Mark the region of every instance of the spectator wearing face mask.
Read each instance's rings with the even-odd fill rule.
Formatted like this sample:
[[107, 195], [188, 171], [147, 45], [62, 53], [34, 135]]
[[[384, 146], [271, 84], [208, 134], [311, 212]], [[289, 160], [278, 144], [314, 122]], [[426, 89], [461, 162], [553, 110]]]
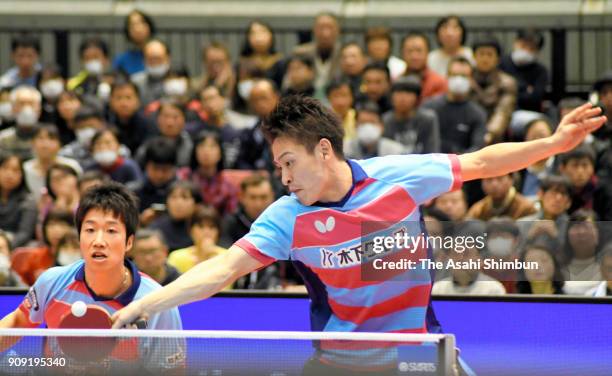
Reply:
[[536, 60], [544, 44], [544, 39], [541, 33], [532, 29], [522, 29], [518, 33], [513, 45], [513, 51], [502, 59], [500, 65], [500, 69], [514, 77], [517, 82], [518, 88], [517, 106], [519, 109], [542, 112], [542, 105], [547, 86], [549, 82], [548, 69]]
[[39, 126], [39, 119], [41, 112], [42, 95], [34, 87], [26, 86], [21, 86], [11, 90], [10, 99], [13, 115], [15, 119], [15, 125], [0, 132], [0, 148], [6, 151], [16, 154], [24, 160], [32, 158], [32, 139]]
[[68, 231], [65, 235], [61, 237], [57, 245], [56, 260], [56, 264], [62, 266], [68, 265], [82, 259], [79, 240], [78, 235], [75, 231]]
[[458, 57], [451, 60], [448, 66], [448, 93], [434, 98], [424, 103], [421, 107], [433, 110], [438, 117], [441, 142], [440, 151], [444, 153], [462, 153], [479, 149], [484, 146], [484, 138], [486, 131], [486, 113], [482, 107], [470, 98], [471, 80], [473, 69], [469, 61], [462, 57]]
[[39, 40], [29, 35], [25, 34], [14, 38], [11, 42], [11, 58], [15, 65], [3, 74], [0, 78], [0, 89], [11, 88], [15, 88], [23, 85], [35, 87], [38, 85], [39, 73], [41, 69], [41, 65], [39, 64], [40, 46]]
[[[506, 217], [498, 217], [488, 221], [486, 231], [486, 257], [497, 262], [513, 262], [519, 259], [520, 249], [520, 233], [516, 223], [513, 219]], [[502, 283], [507, 293], [516, 293], [517, 270], [511, 269], [490, 269], [485, 271], [486, 274]]]
[[130, 48], [126, 51], [116, 56], [112, 64], [114, 70], [122, 72], [128, 75], [131, 75], [145, 70], [143, 49], [146, 43], [155, 33], [155, 25], [151, 17], [145, 13], [139, 10], [133, 10], [125, 18], [123, 31], [126, 38], [130, 43]]
[[405, 153], [418, 153], [418, 154], [439, 152], [440, 148], [440, 143], [439, 126], [437, 116], [434, 111], [429, 109], [419, 108], [419, 102], [421, 86], [419, 81], [412, 77], [401, 77], [394, 82], [391, 87], [391, 101], [393, 106], [393, 110], [385, 113], [382, 118], [385, 129], [383, 136], [396, 141], [403, 145], [405, 149]]
[[40, 73], [40, 78], [38, 88], [42, 95], [42, 110], [40, 120], [42, 122], [57, 124], [58, 119], [57, 104], [60, 96], [65, 90], [65, 81], [61, 74], [60, 67], [53, 63], [49, 63], [44, 65]]
[[[85, 103], [80, 106], [74, 120], [74, 128], [76, 140], [66, 145], [60, 149], [58, 155], [77, 160], [81, 166], [85, 169], [94, 163], [91, 152], [91, 140], [97, 132], [106, 128], [106, 124], [99, 105], [95, 103]], [[130, 156], [130, 151], [124, 145], [120, 145], [119, 154], [124, 157]]]
[[190, 84], [189, 74], [186, 67], [183, 66], [179, 67], [173, 67], [169, 69], [163, 81], [163, 94], [162, 98], [152, 101], [144, 109], [145, 116], [150, 116], [159, 110], [159, 107], [162, 99], [169, 99], [178, 103], [185, 107], [188, 110], [187, 115], [187, 122], [191, 122], [199, 120], [197, 114], [193, 112], [188, 108], [192, 95]]
[[345, 154], [347, 158], [358, 159], [364, 159], [381, 156], [404, 154], [405, 150], [403, 145], [389, 138], [383, 137], [384, 127], [379, 112], [378, 106], [373, 102], [363, 102], [356, 108], [357, 112], [356, 139], [346, 142], [344, 149]]
[[84, 40], [79, 47], [79, 54], [83, 70], [74, 77], [69, 79], [66, 86], [67, 90], [74, 91], [80, 95], [98, 96], [98, 91], [100, 86], [104, 87], [108, 84], [102, 85], [104, 81], [104, 75], [108, 70], [110, 66], [108, 58], [109, 52], [107, 44], [101, 39], [95, 37]]
[[113, 126], [106, 129], [98, 131], [93, 137], [91, 141], [91, 151], [94, 162], [94, 164], [86, 167], [86, 170], [99, 170], [105, 173], [113, 180], [123, 184], [133, 190], [137, 189], [141, 186], [143, 179], [142, 173], [137, 163], [130, 158], [123, 157], [119, 154], [120, 144], [117, 130]]
[[12, 250], [9, 238], [7, 234], [4, 231], [0, 230], [0, 287], [27, 287], [27, 286], [18, 273], [15, 272], [11, 265], [11, 258]]
[[163, 41], [156, 39], [152, 39], [146, 43], [143, 50], [145, 65], [145, 70], [134, 74], [130, 76], [131, 81], [137, 86], [141, 97], [141, 102], [144, 107], [154, 101], [162, 98], [164, 94], [164, 80], [171, 66], [171, 57], [169, 47]]
[[137, 150], [149, 137], [155, 133], [155, 125], [153, 121], [144, 114], [140, 107], [140, 101], [138, 87], [133, 83], [124, 79], [116, 79], [111, 88], [109, 110], [107, 114], [108, 123], [116, 125], [119, 132], [119, 141], [129, 149], [132, 155], [135, 155]]

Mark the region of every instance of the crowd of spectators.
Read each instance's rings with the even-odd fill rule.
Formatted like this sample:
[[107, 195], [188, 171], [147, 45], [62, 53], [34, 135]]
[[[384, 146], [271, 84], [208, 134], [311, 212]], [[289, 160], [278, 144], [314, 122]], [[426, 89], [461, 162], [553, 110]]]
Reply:
[[[153, 19], [137, 9], [125, 18], [125, 36], [132, 47], [112, 57], [104, 39], [88, 36], [78, 48], [82, 70], [73, 77], [61, 76], [66, 67], [40, 61], [40, 40], [30, 34], [14, 37], [10, 52], [14, 66], [0, 76], [0, 286], [30, 286], [41, 272], [52, 266], [69, 264], [79, 258], [79, 241], [72, 222], [81, 195], [93, 185], [112, 179], [132, 188], [140, 198], [140, 227], [129, 255], [141, 270], [165, 285], [196, 264], [221, 253], [248, 232], [251, 225], [274, 199], [285, 194], [260, 127], [282, 95], [312, 96], [330, 106], [343, 123], [347, 158], [364, 158], [407, 153], [466, 153], [497, 142], [531, 140], [552, 135], [561, 116], [585, 102], [582, 98], [565, 98], [556, 105], [547, 100], [550, 73], [537, 58], [545, 42], [541, 32], [530, 28], [519, 30], [511, 46], [503, 46], [491, 33], [470, 41], [467, 26], [459, 16], [443, 17], [435, 26], [435, 42], [420, 32], [407, 32], [395, 57], [390, 29], [376, 26], [363, 31], [363, 40], [344, 41], [338, 17], [323, 12], [314, 19], [311, 41], [284, 55], [275, 49], [274, 31], [266, 22], [254, 21], [247, 26], [240, 55], [233, 60], [226, 45], [214, 41], [202, 47], [202, 75], [193, 78], [167, 43], [157, 37]], [[612, 216], [612, 119], [608, 123], [573, 151], [539, 162], [517, 173], [468, 183], [461, 190], [442, 195], [423, 208], [429, 233], [460, 235], [487, 234], [486, 248], [459, 253], [449, 249], [432, 249], [437, 260], [501, 259], [540, 262], [544, 267], [536, 271], [441, 270], [432, 292], [480, 294], [522, 293], [612, 295], [612, 246], [606, 224]], [[291, 263], [283, 261], [244, 277], [228, 288], [299, 290], [302, 282]], [[595, 82], [592, 89], [609, 120], [612, 116], [612, 70]]]

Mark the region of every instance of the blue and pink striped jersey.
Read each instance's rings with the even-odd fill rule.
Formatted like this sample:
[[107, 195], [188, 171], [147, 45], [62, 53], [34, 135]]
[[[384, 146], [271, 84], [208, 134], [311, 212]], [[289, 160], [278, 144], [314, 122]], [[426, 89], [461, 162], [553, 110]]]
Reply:
[[[110, 300], [106, 298], [97, 296], [87, 285], [85, 281], [84, 260], [79, 260], [69, 265], [60, 267], [53, 267], [42, 273], [31, 288], [19, 307], [28, 319], [31, 327], [37, 327], [43, 324], [49, 328], [58, 328], [61, 317], [71, 311], [71, 307], [74, 302], [81, 301], [88, 305], [96, 305], [102, 307], [111, 315], [134, 300], [139, 299], [162, 287], [154, 280], [145, 274], [138, 271], [134, 263], [126, 259], [125, 264], [131, 272], [133, 281], [129, 289], [115, 299]], [[173, 368], [184, 361], [184, 344], [182, 340], [173, 339], [162, 342], [148, 338], [142, 340], [130, 339], [120, 339], [121, 345], [116, 347], [118, 351], [113, 352], [109, 357], [115, 362], [127, 362], [143, 358], [152, 360], [147, 364], [155, 369], [166, 368]], [[182, 322], [177, 307], [169, 310], [152, 315], [147, 322], [147, 329], [182, 329]], [[53, 338], [45, 344], [45, 352], [56, 356], [62, 353]]]
[[[235, 244], [266, 265], [276, 260], [292, 260], [303, 277], [311, 299], [311, 330], [326, 331], [426, 333], [440, 331], [430, 306], [430, 296], [432, 277], [428, 270], [407, 270], [377, 275], [373, 278], [365, 278], [362, 274], [363, 240], [376, 235], [405, 231], [413, 237], [425, 231], [419, 209], [420, 205], [446, 192], [460, 188], [462, 183], [458, 158], [454, 155], [430, 154], [379, 157], [360, 161], [348, 160], [354, 178], [352, 188], [342, 201], [334, 203], [326, 203], [303, 206], [294, 195], [281, 198], [268, 208], [253, 224], [249, 233]], [[411, 257], [421, 258], [428, 257], [429, 249], [417, 249]], [[326, 341], [319, 346], [332, 354], [336, 344]], [[390, 260], [407, 256], [402, 251], [388, 256]]]

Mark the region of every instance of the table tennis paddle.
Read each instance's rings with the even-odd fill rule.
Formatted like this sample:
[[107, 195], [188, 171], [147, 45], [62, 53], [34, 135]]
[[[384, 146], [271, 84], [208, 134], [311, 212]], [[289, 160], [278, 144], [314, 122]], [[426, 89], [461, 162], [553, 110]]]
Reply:
[[[57, 337], [58, 343], [63, 353], [79, 361], [85, 361], [90, 362], [105, 358], [114, 350], [117, 342], [115, 337]], [[59, 323], [59, 328], [64, 329], [110, 329], [113, 325], [109, 314], [104, 308], [94, 305], [86, 305], [86, 311], [79, 317], [74, 315], [72, 311], [68, 312], [61, 317]]]

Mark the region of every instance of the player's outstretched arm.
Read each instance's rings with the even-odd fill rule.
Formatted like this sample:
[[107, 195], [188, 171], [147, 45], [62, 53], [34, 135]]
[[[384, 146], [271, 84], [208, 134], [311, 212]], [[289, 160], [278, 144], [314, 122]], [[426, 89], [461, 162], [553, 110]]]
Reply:
[[[18, 308], [13, 311], [0, 320], [0, 329], [17, 328], [31, 328], [32, 326], [25, 313]], [[22, 337], [6, 336], [0, 336], [0, 352], [2, 352], [13, 346]]]
[[527, 142], [503, 143], [492, 145], [471, 153], [467, 153], [459, 156], [463, 181], [466, 181], [503, 175], [526, 168], [534, 163], [551, 156], [571, 150], [580, 144], [588, 134], [600, 128], [607, 120], [605, 116], [600, 116], [601, 108], [594, 107], [588, 102], [564, 116], [554, 134], [549, 137]]
[[240, 277], [262, 267], [262, 263], [237, 246], [232, 246], [227, 252], [206, 261], [200, 263], [189, 270], [172, 283], [130, 304], [117, 312], [112, 316], [113, 328], [121, 328], [130, 324], [140, 318], [147, 318], [154, 313], [166, 310], [177, 306], [206, 298], [216, 293], [233, 282]]

